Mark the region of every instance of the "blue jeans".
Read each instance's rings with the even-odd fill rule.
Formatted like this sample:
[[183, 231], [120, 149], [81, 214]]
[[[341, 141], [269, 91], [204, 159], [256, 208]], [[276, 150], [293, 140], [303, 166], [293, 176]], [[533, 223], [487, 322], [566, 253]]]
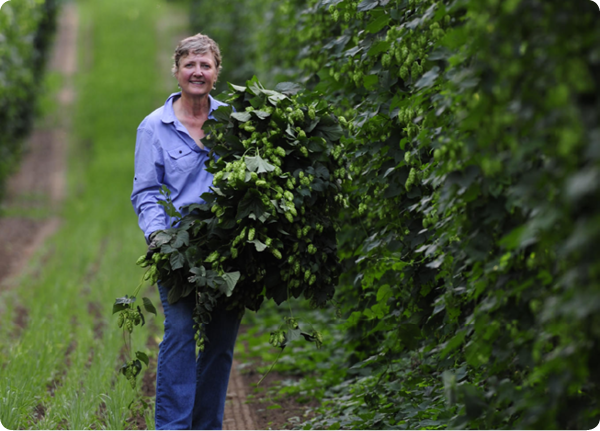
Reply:
[[240, 322], [240, 314], [238, 310], [228, 311], [218, 307], [212, 311], [212, 321], [206, 327], [207, 340], [204, 351], [196, 357], [192, 315], [195, 304], [195, 298], [193, 294], [172, 304], [167, 301], [168, 290], [159, 284], [159, 291], [165, 314], [165, 335], [159, 346], [157, 371], [155, 421], [156, 429], [190, 429], [201, 430], [222, 429], [223, 416], [230, 371], [232, 364], [234, 346]]

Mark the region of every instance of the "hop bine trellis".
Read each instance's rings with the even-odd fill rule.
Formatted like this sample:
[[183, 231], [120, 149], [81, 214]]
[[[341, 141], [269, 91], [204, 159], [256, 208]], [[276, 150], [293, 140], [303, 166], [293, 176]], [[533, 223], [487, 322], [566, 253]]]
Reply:
[[[343, 142], [345, 119], [333, 116], [327, 103], [311, 94], [303, 96], [298, 85], [287, 83], [280, 84], [274, 91], [266, 89], [254, 78], [244, 87], [232, 85], [224, 100], [229, 104], [213, 112], [215, 119], [207, 121], [204, 127], [209, 133], [205, 140], [211, 156], [205, 169], [214, 174], [212, 192], [203, 194], [204, 203], [175, 208], [170, 198], [170, 191], [164, 186], [160, 193], [166, 198], [159, 202], [173, 221], [173, 227], [154, 234], [156, 253], [151, 257], [141, 256], [137, 263], [148, 269], [143, 278], [153, 283], [159, 281], [169, 290], [168, 301], [172, 303], [190, 295], [195, 295], [194, 324], [198, 349], [202, 350], [208, 341], [203, 326], [211, 323], [211, 313], [218, 304], [233, 309], [257, 311], [265, 299], [272, 299], [277, 303], [303, 296], [315, 307], [322, 307], [332, 299], [341, 268], [337, 255], [336, 234], [338, 213], [346, 203], [341, 184], [347, 179]], [[286, 316], [280, 329], [270, 334], [270, 344], [283, 349], [289, 341], [303, 337], [320, 348], [323, 340], [318, 330], [303, 331], [295, 317]], [[134, 308], [135, 296], [117, 299], [113, 312], [120, 313], [119, 322], [129, 334], [135, 325], [144, 323], [141, 307]], [[137, 351], [136, 357], [123, 366], [123, 372], [134, 385], [145, 355]], [[143, 298], [146, 311], [155, 312], [150, 300]]]

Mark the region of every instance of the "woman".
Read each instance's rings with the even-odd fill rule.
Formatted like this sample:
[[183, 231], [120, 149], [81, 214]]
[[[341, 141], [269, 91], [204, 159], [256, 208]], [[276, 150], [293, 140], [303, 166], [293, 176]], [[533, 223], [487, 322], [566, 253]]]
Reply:
[[[138, 127], [135, 154], [135, 176], [131, 200], [147, 242], [151, 242], [152, 233], [171, 227], [171, 220], [157, 200], [161, 197], [159, 191], [164, 184], [168, 187], [175, 207], [201, 202], [200, 195], [208, 191], [212, 183], [212, 175], [204, 169], [209, 153], [202, 143], [204, 135], [203, 124], [221, 104], [209, 95], [221, 70], [221, 55], [217, 44], [206, 35], [198, 34], [182, 40], [176, 48], [172, 72], [179, 84], [181, 91], [170, 95], [165, 104], [146, 117]], [[196, 359], [192, 314], [195, 300], [191, 295], [173, 304], [167, 302], [168, 291], [158, 283], [159, 291], [165, 314], [165, 335], [159, 347], [156, 390], [156, 429], [221, 429], [228, 382], [233, 356], [233, 349], [239, 326], [239, 312], [222, 310], [213, 313], [213, 319], [206, 329], [208, 341]]]

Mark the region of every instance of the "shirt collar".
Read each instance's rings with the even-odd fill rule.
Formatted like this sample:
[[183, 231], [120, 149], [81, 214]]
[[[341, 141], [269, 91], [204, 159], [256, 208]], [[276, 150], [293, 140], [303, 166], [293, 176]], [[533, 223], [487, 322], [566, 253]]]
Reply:
[[[181, 92], [177, 92], [171, 94], [166, 100], [161, 118], [162, 122], [167, 123], [174, 123], [177, 119], [174, 112], [173, 105], [174, 101], [181, 96]], [[209, 100], [210, 106], [209, 111], [208, 118], [214, 119], [211, 113], [223, 104], [214, 99], [209, 93]]]

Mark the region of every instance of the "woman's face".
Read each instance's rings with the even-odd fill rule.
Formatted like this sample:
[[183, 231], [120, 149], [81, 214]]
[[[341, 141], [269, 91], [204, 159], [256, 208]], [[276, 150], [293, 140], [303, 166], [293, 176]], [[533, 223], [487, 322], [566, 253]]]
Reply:
[[197, 54], [192, 53], [180, 59], [178, 70], [175, 75], [177, 79], [182, 92], [190, 96], [204, 96], [208, 95], [217, 79], [218, 74], [216, 68], [213, 54], [209, 52], [205, 53]]

